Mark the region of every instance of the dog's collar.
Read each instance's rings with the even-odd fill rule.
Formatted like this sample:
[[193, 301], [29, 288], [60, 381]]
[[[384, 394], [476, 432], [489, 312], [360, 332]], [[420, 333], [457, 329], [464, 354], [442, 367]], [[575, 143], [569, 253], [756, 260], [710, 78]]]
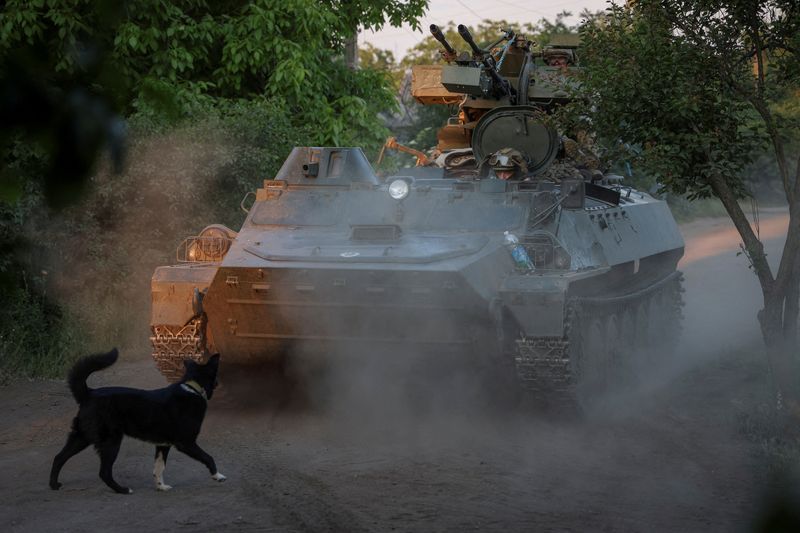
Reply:
[[207, 400], [207, 395], [205, 390], [200, 384], [193, 380], [191, 380], [184, 383], [181, 383], [181, 387], [188, 392], [199, 395], [205, 400]]

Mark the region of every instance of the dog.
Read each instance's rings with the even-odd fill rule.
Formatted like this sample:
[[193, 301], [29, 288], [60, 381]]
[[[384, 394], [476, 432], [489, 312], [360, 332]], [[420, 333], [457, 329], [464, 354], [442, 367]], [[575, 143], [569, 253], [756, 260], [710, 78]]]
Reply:
[[212, 397], [217, 381], [219, 354], [215, 354], [203, 365], [190, 361], [184, 361], [185, 375], [179, 382], [158, 390], [143, 390], [121, 387], [89, 388], [86, 383], [89, 376], [114, 364], [119, 356], [116, 348], [107, 353], [88, 356], [78, 361], [72, 368], [68, 377], [68, 385], [79, 406], [78, 414], [73, 420], [66, 444], [53, 460], [49, 483], [51, 489], [58, 490], [62, 485], [58, 480], [59, 474], [66, 461], [92, 444], [98, 453], [101, 463], [99, 477], [114, 491], [121, 494], [131, 494], [132, 490], [119, 484], [114, 480], [112, 470], [124, 435], [155, 444], [155, 465], [153, 473], [157, 490], [165, 491], [173, 488], [164, 482], [163, 475], [168, 454], [172, 446], [192, 458], [204, 464], [210, 472], [213, 480], [221, 482], [227, 478], [218, 471], [214, 459], [199, 447], [196, 441], [206, 412], [207, 402]]

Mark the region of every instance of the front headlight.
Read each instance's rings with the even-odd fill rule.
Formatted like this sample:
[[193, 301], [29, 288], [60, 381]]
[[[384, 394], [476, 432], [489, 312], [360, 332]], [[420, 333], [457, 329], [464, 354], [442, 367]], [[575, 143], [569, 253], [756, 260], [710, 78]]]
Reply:
[[388, 191], [390, 196], [394, 199], [399, 201], [407, 197], [410, 191], [410, 187], [408, 182], [403, 179], [396, 179], [389, 184]]

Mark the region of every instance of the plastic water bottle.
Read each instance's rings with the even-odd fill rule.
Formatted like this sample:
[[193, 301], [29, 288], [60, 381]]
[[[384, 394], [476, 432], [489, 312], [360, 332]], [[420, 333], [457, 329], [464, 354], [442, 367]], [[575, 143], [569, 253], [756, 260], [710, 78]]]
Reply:
[[509, 247], [511, 255], [517, 268], [526, 271], [531, 271], [535, 270], [534, 265], [524, 247], [520, 243], [516, 235], [507, 231], [504, 232], [506, 246], [507, 245]]

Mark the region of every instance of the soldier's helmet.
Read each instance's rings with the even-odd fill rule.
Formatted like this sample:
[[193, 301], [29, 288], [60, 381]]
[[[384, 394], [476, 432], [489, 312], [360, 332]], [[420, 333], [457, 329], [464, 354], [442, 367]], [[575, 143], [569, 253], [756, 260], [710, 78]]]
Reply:
[[511, 179], [521, 179], [528, 173], [528, 161], [518, 150], [510, 148], [503, 148], [491, 154], [488, 158], [487, 163], [498, 179], [508, 180]]
[[573, 50], [566, 48], [560, 48], [546, 47], [542, 53], [542, 58], [545, 64], [549, 66], [570, 66], [575, 65], [575, 56]]

